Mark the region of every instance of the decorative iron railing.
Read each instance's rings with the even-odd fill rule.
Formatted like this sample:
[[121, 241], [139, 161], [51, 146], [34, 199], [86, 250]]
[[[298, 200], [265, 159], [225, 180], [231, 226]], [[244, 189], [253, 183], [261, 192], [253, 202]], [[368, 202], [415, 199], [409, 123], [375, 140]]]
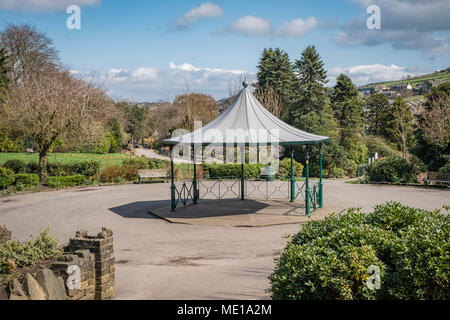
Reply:
[[[241, 178], [231, 177], [228, 178], [218, 178], [200, 179], [196, 181], [197, 189], [198, 190], [197, 197], [198, 200], [206, 200], [241, 199]], [[272, 181], [257, 179], [246, 179], [244, 183], [244, 188], [245, 198], [263, 199], [267, 200], [274, 199], [290, 199], [291, 189], [291, 181], [287, 180], [276, 180]], [[175, 208], [182, 206], [186, 206], [191, 203], [195, 203], [195, 192], [193, 179], [174, 183], [175, 189]], [[302, 198], [304, 202], [309, 195], [309, 202], [312, 213], [319, 207], [319, 182], [310, 184], [309, 192], [306, 196], [306, 181], [297, 180], [294, 185], [295, 189], [295, 199]]]
[[190, 182], [189, 180], [187, 181], [178, 182], [174, 183], [175, 187], [175, 207], [177, 207], [180, 205], [186, 206], [189, 203], [194, 202], [194, 185], [192, 179]]
[[310, 211], [312, 212], [315, 211], [319, 206], [319, 187], [320, 183], [318, 182], [313, 184], [312, 184], [309, 190], [309, 201], [311, 208], [313, 208], [314, 209]]

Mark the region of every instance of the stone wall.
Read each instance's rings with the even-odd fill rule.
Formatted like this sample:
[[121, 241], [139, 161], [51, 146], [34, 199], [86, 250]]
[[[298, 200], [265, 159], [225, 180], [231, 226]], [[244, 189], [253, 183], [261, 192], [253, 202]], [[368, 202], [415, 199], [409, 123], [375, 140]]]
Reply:
[[71, 239], [68, 246], [68, 251], [88, 250], [95, 256], [95, 299], [98, 300], [112, 299], [115, 295], [115, 259], [113, 245], [113, 235], [112, 231], [106, 228], [102, 228], [102, 231], [96, 236], [90, 236], [87, 232], [77, 231], [76, 237]]
[[0, 299], [19, 300], [97, 300], [113, 299], [115, 293], [115, 262], [113, 246], [113, 231], [102, 227], [102, 231], [95, 236], [90, 235], [84, 231], [78, 231], [75, 237], [70, 239], [69, 244], [64, 247], [64, 253], [53, 262], [38, 266], [34, 271], [23, 273], [21, 277], [14, 278], [6, 287], [0, 288]]

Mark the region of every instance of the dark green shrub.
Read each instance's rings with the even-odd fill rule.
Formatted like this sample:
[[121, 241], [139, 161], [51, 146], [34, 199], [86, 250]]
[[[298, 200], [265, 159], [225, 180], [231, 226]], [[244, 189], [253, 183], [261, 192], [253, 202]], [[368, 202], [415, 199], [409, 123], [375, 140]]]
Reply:
[[450, 163], [447, 163], [447, 164], [443, 166], [439, 169], [439, 173], [450, 173]]
[[14, 171], [13, 170], [1, 167], [0, 168], [0, 189], [3, 189], [14, 183], [15, 179]]
[[39, 176], [36, 174], [24, 174], [20, 173], [15, 175], [15, 184], [18, 185], [20, 184], [24, 186], [37, 186], [39, 183]]
[[[204, 171], [207, 176], [211, 178], [235, 178], [241, 176], [241, 164], [203, 164]], [[261, 169], [267, 165], [261, 164], [244, 164], [244, 178], [260, 178]]]
[[83, 161], [77, 162], [72, 164], [72, 170], [74, 174], [78, 174], [83, 175], [92, 179], [99, 174], [101, 166], [101, 162], [97, 160], [86, 160], [88, 161]]
[[39, 164], [35, 162], [29, 162], [31, 163], [27, 163], [25, 173], [32, 173], [39, 174]]
[[[279, 162], [278, 178], [282, 178], [280, 177], [290, 178], [291, 172], [291, 159], [289, 158], [285, 158]], [[294, 176], [297, 177], [302, 177], [303, 171], [304, 168], [302, 164], [294, 160], [293, 165], [294, 163]]]
[[46, 185], [49, 187], [53, 188], [66, 187], [72, 187], [80, 185], [85, 184], [87, 179], [84, 175], [74, 175], [72, 176], [65, 176], [49, 177], [48, 176]]
[[369, 170], [369, 177], [370, 181], [381, 182], [407, 183], [414, 182], [415, 178], [413, 174], [411, 166], [406, 159], [399, 157], [389, 157], [376, 161], [370, 165]]
[[15, 240], [12, 241], [0, 242], [0, 277], [3, 275], [8, 274], [18, 269], [28, 266], [32, 266], [37, 263], [53, 259], [61, 253], [61, 249], [58, 245], [58, 241], [49, 235], [49, 228], [40, 233], [39, 237], [24, 242], [20, 242]]
[[23, 161], [19, 159], [11, 159], [13, 160], [8, 160], [2, 165], [5, 169], [6, 168], [10, 169], [14, 171], [14, 173], [24, 173], [26, 172], [27, 164]]
[[[389, 202], [376, 207], [372, 213], [364, 214], [355, 209], [350, 209], [342, 215], [329, 217], [322, 221], [309, 221], [302, 228], [288, 243], [280, 258], [276, 260], [276, 268], [270, 279], [272, 286], [272, 298], [277, 299], [449, 299], [450, 261], [448, 254], [450, 247], [450, 217], [446, 214], [441, 214], [439, 210], [429, 211], [407, 207], [395, 202]], [[381, 288], [371, 290], [367, 284], [370, 276], [368, 271], [370, 266], [377, 266], [380, 271]]]
[[170, 166], [170, 161], [161, 159], [155, 159], [153, 158], [148, 160], [149, 169], [160, 169], [169, 168]]

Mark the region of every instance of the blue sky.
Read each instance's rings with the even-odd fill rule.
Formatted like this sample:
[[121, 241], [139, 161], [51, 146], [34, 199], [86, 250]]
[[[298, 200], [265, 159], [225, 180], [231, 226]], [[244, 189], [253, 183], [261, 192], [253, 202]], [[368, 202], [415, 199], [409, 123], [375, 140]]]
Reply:
[[[9, 22], [17, 24], [27, 23], [46, 33], [52, 39], [62, 61], [72, 71], [102, 81], [111, 96], [117, 99], [123, 98], [138, 101], [168, 100], [185, 91], [187, 86], [193, 91], [209, 94], [218, 99], [228, 95], [228, 81], [237, 81], [242, 75], [253, 78], [262, 49], [269, 47], [279, 47], [287, 52], [292, 60], [298, 58], [305, 47], [311, 44], [316, 46], [328, 70], [331, 86], [339, 72], [347, 73], [357, 85], [375, 81], [399, 79], [404, 76], [426, 73], [449, 66], [450, 54], [450, 23], [447, 16], [450, 11], [450, 0], [359, 0], [325, 1], [275, 0], [177, 1], [135, 0], [129, 1], [101, 0], [0, 0], [0, 23], [3, 27]], [[366, 8], [371, 4], [379, 5], [381, 12], [381, 30], [368, 30], [366, 26]], [[66, 7], [76, 3], [81, 9], [81, 30], [68, 30]]]

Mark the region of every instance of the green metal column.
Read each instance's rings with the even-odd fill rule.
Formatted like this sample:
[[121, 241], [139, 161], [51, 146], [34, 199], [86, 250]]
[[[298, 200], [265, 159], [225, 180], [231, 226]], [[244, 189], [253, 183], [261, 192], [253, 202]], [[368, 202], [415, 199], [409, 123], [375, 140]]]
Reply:
[[244, 187], [245, 189], [244, 172], [245, 154], [245, 145], [243, 145], [241, 149], [241, 200], [245, 200], [245, 192]]
[[196, 149], [194, 144], [193, 146], [193, 169], [194, 173], [193, 182], [193, 200], [194, 204], [197, 204], [198, 202], [198, 196], [197, 183], [197, 179], [196, 160]]
[[306, 145], [306, 172], [305, 191], [305, 199], [306, 215], [309, 216], [310, 214], [310, 198], [309, 179], [309, 145]]
[[175, 211], [176, 207], [175, 194], [175, 190], [176, 188], [174, 184], [174, 172], [173, 153], [173, 148], [171, 145], [170, 149], [171, 163], [171, 211]]
[[323, 168], [322, 163], [323, 156], [322, 143], [319, 144], [320, 152], [320, 173], [319, 190], [319, 207], [322, 208], [323, 208], [323, 189], [322, 176], [322, 172]]
[[292, 145], [291, 147], [291, 167], [291, 171], [290, 182], [291, 186], [290, 190], [291, 190], [290, 198], [290, 202], [294, 202], [295, 200], [295, 186], [294, 167], [294, 162], [293, 164], [294, 158], [294, 149]]

